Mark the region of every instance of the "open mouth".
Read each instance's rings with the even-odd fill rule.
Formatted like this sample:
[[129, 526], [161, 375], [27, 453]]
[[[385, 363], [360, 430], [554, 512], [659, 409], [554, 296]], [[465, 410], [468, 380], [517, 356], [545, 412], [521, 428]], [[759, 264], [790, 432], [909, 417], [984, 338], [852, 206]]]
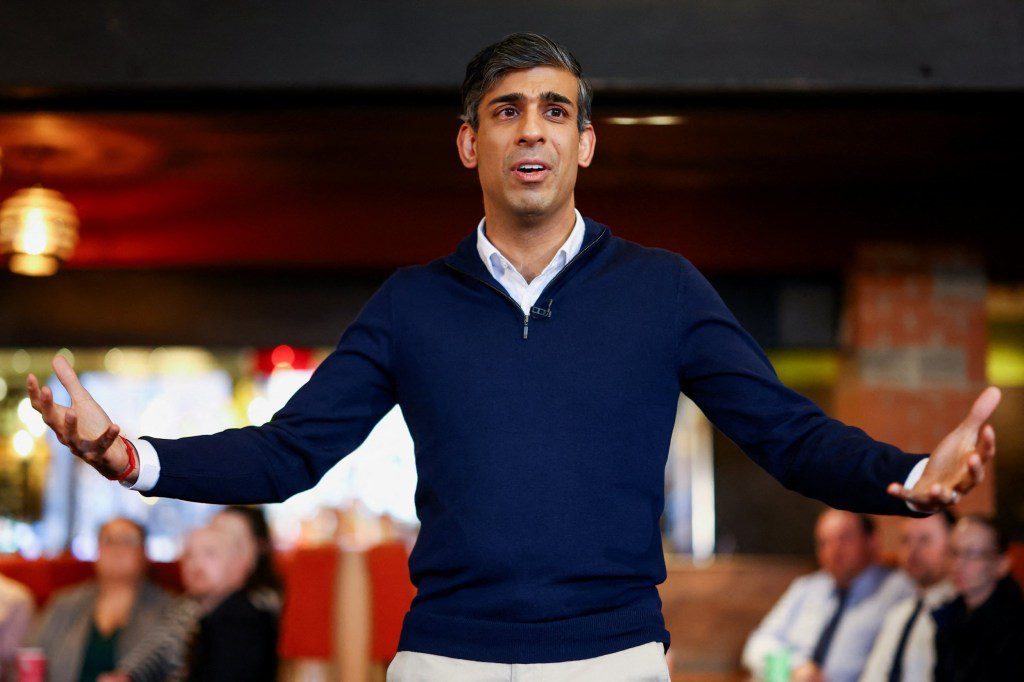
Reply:
[[550, 173], [550, 169], [545, 165], [540, 163], [524, 162], [514, 168], [513, 174], [525, 182], [537, 182], [543, 179]]

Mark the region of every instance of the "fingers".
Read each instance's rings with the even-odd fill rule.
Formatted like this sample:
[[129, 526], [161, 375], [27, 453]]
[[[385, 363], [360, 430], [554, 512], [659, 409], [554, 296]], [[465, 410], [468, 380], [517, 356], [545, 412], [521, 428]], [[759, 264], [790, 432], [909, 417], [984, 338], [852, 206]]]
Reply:
[[59, 441], [66, 444], [63, 429], [65, 407], [54, 403], [52, 390], [47, 386], [39, 386], [38, 379], [31, 373], [26, 381], [29, 393], [30, 403], [35, 410], [40, 413], [45, 424], [55, 432]]
[[97, 438], [92, 441], [87, 441], [91, 449], [98, 454], [103, 454], [113, 445], [119, 434], [119, 427], [115, 424], [110, 424], [104, 432]]
[[984, 480], [985, 472], [985, 466], [993, 459], [995, 452], [995, 433], [991, 425], [986, 424], [982, 429], [976, 447], [976, 452], [970, 455], [967, 460], [966, 467], [954, 489], [961, 493], [966, 493]]
[[887, 493], [895, 497], [902, 499], [907, 499], [905, 496], [905, 489], [903, 485], [896, 482], [894, 482], [889, 485], [887, 489]]
[[979, 396], [974, 402], [968, 415], [963, 424], [973, 430], [981, 429], [982, 425], [987, 422], [998, 405], [1001, 399], [1001, 392], [996, 386], [988, 386]]
[[923, 492], [916, 493], [897, 482], [893, 482], [888, 486], [887, 491], [890, 495], [911, 503], [924, 510], [933, 510], [949, 506], [958, 503], [962, 497], [962, 493], [956, 490], [944, 488], [938, 483], [932, 485]]
[[90, 397], [88, 393], [81, 384], [75, 372], [68, 361], [62, 355], [56, 355], [52, 362], [52, 366], [58, 379], [68, 392], [71, 398], [73, 403], [79, 400], [86, 399]]
[[77, 428], [78, 420], [73, 408], [65, 410], [64, 421], [64, 430], [67, 440], [66, 444], [74, 454], [92, 464], [96, 458], [101, 457], [113, 444], [120, 432], [119, 427], [115, 424], [108, 425], [104, 432], [94, 439], [79, 438]]
[[996, 442], [995, 431], [991, 424], [986, 424], [981, 430], [977, 446], [977, 449], [981, 457], [982, 464], [987, 464], [994, 457], [996, 449]]

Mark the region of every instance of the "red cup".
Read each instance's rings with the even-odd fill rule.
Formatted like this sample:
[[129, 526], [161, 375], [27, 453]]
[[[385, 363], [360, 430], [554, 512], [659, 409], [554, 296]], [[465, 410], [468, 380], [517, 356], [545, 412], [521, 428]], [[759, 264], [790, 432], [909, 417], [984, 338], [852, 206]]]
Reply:
[[46, 660], [44, 651], [40, 648], [21, 648], [17, 650], [16, 659], [19, 682], [45, 682], [46, 676]]

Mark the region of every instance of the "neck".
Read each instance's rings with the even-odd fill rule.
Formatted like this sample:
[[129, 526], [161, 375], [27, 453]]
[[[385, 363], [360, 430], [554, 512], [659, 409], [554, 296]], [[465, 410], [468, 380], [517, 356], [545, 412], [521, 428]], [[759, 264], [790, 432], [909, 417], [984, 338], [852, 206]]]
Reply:
[[239, 588], [233, 588], [227, 591], [212, 593], [197, 596], [196, 599], [203, 614], [207, 614], [211, 612], [215, 609]]
[[139, 587], [137, 581], [133, 580], [111, 580], [104, 580], [99, 583], [101, 598], [108, 599], [129, 598], [133, 598]]
[[574, 201], [570, 200], [566, 205], [554, 213], [542, 216], [525, 216], [494, 210], [485, 200], [485, 231], [487, 238], [501, 254], [510, 261], [528, 282], [538, 275], [554, 256], [567, 239], [575, 224]]
[[838, 589], [845, 590], [849, 589], [852, 585], [872, 564], [869, 563], [858, 570], [848, 578], [842, 582], [836, 579], [836, 585]]

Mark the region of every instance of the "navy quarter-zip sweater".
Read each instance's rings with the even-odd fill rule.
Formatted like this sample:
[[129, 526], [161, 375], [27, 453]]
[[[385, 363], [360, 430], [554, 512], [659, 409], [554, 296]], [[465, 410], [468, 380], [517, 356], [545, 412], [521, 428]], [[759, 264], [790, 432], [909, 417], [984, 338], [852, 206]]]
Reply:
[[668, 643], [657, 586], [667, 577], [658, 522], [664, 503], [664, 472], [679, 393], [684, 391], [723, 432], [786, 487], [840, 509], [917, 516], [884, 490], [891, 481], [903, 481], [923, 455], [910, 455], [824, 415], [814, 403], [784, 386], [752, 337], [744, 331], [703, 276], [681, 255], [616, 238], [606, 226], [586, 218], [582, 249], [547, 286], [527, 317], [481, 262], [471, 233], [450, 256], [395, 271], [368, 302], [309, 380], [267, 424], [174, 440], [151, 438], [162, 466], [156, 487], [144, 494], [218, 503], [276, 502], [315, 485], [327, 470], [362, 443], [379, 419], [398, 403], [413, 438], [418, 479], [414, 500], [422, 527], [408, 564], [418, 592], [404, 621], [399, 648], [465, 659], [507, 663], [555, 662], [595, 657], [652, 641]]

